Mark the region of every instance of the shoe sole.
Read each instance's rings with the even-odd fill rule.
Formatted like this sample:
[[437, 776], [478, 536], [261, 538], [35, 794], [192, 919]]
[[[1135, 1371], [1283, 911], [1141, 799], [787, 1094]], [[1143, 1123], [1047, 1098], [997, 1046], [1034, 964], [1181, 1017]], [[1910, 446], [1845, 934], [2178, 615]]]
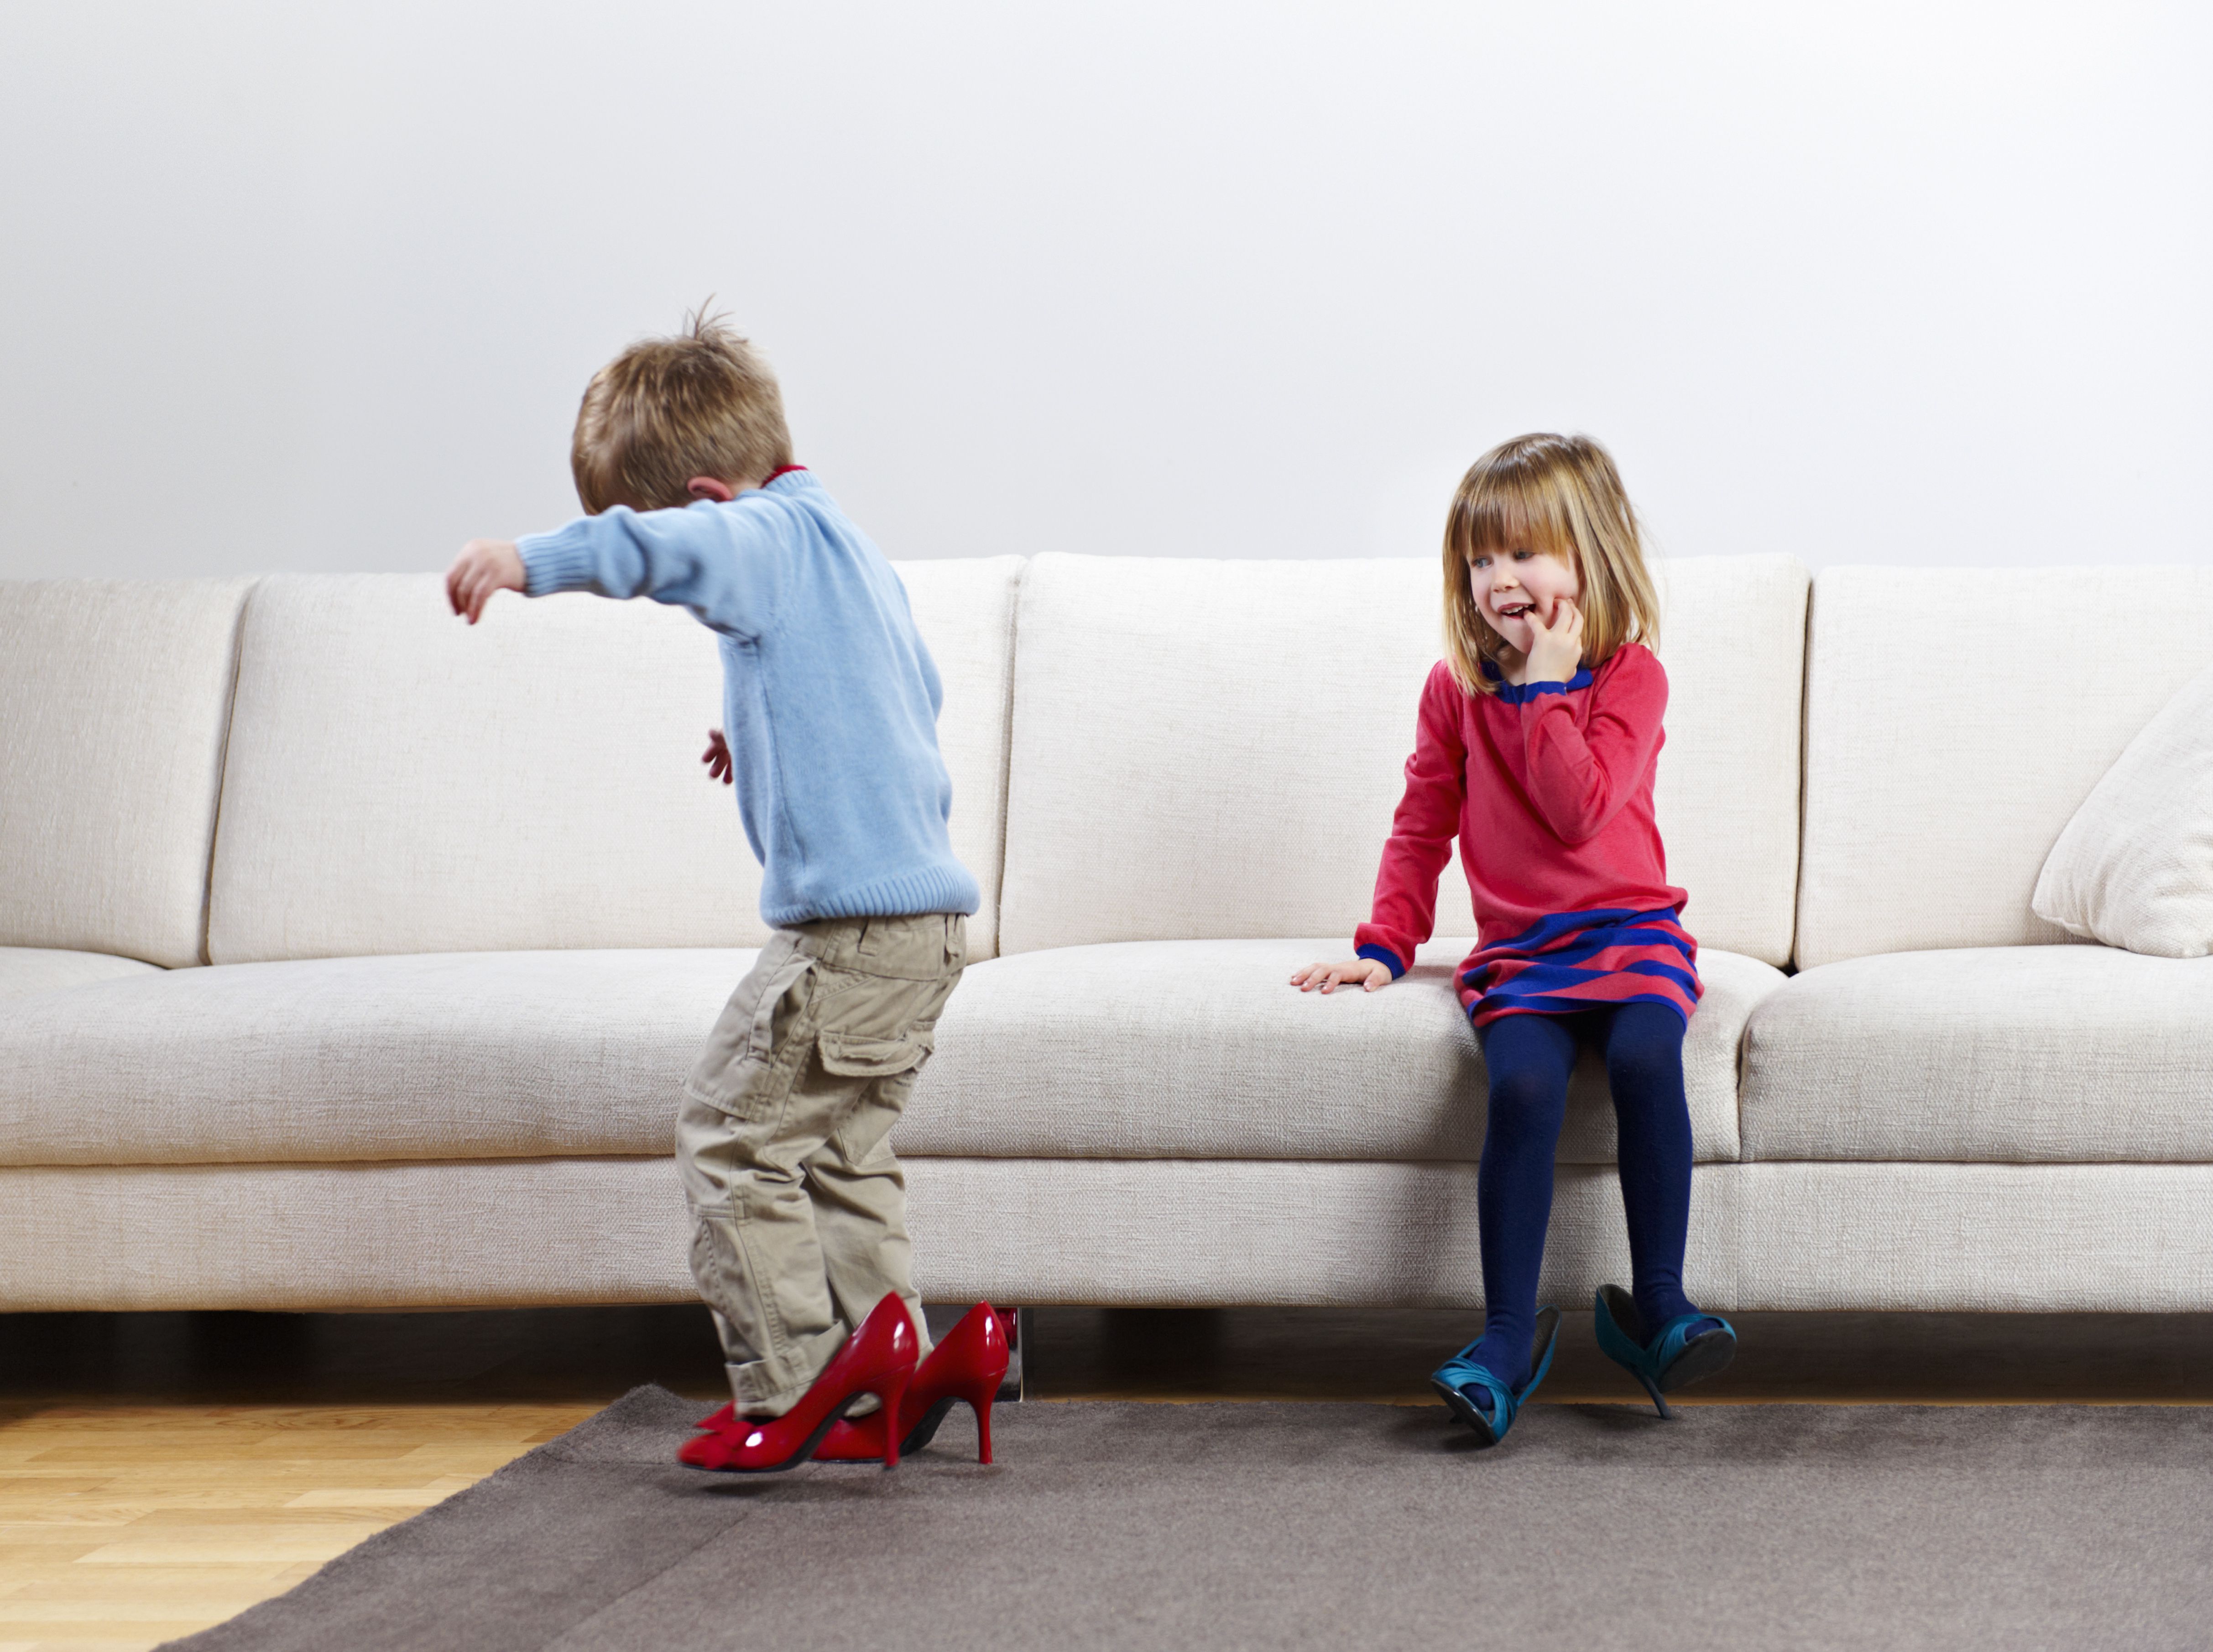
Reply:
[[1440, 1381], [1432, 1378], [1432, 1387], [1457, 1419], [1468, 1424], [1476, 1434], [1481, 1447], [1495, 1447], [1500, 1441], [1491, 1419], [1460, 1391]]
[[1638, 1369], [1632, 1372], [1663, 1420], [1672, 1420], [1674, 1414], [1665, 1396], [1668, 1393], [1712, 1376], [1728, 1366], [1734, 1355], [1734, 1338], [1717, 1330], [1693, 1340], [1660, 1373], [1656, 1381]]

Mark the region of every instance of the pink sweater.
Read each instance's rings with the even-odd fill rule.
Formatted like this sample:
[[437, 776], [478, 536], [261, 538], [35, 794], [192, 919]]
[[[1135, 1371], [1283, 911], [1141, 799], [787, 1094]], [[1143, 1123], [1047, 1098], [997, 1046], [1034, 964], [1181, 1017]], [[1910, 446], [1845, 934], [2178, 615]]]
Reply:
[[1683, 905], [1687, 892], [1667, 882], [1664, 851], [1654, 814], [1653, 785], [1668, 692], [1665, 669], [1647, 649], [1633, 642], [1568, 684], [1501, 685], [1497, 695], [1468, 695], [1442, 661], [1431, 672], [1420, 702], [1415, 751], [1405, 765], [1406, 784], [1379, 869], [1371, 921], [1358, 927], [1355, 945], [1401, 973], [1433, 932], [1437, 882], [1457, 834], [1479, 930], [1478, 951], [1519, 936], [1550, 916], [1607, 910], [1641, 914]]

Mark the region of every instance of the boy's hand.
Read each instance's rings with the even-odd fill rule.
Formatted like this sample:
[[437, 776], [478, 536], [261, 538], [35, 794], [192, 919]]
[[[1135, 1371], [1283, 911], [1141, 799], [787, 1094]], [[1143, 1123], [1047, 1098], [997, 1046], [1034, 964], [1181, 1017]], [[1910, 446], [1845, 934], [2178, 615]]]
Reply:
[[466, 543], [446, 576], [447, 593], [454, 613], [474, 625], [494, 593], [503, 588], [521, 592], [527, 588], [526, 572], [515, 543], [479, 539]]
[[716, 728], [710, 731], [710, 744], [701, 760], [707, 766], [710, 780], [718, 780], [727, 785], [734, 783], [734, 774], [732, 757], [722, 730]]
[[1319, 990], [1326, 995], [1337, 985], [1362, 982], [1366, 991], [1373, 991], [1390, 984], [1393, 978], [1387, 966], [1374, 960], [1357, 958], [1338, 964], [1316, 963], [1294, 973], [1289, 979], [1303, 992]]
[[1524, 680], [1528, 682], [1570, 682], [1580, 667], [1585, 618], [1571, 598], [1562, 597], [1557, 600], [1550, 628], [1533, 607], [1527, 617], [1533, 633]]

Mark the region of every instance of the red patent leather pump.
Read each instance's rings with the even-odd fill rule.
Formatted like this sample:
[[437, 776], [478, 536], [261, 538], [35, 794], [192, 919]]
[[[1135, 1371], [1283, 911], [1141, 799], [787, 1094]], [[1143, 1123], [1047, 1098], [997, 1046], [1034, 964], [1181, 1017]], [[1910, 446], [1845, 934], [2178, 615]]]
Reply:
[[[979, 1463], [991, 1464], [991, 1408], [1010, 1363], [1003, 1321], [989, 1303], [978, 1303], [918, 1366], [898, 1411], [900, 1437], [896, 1449], [911, 1454], [928, 1445], [955, 1401], [968, 1402], [977, 1418]], [[886, 1454], [885, 1410], [861, 1418], [838, 1423], [814, 1454], [824, 1461], [871, 1460]]]
[[[885, 1414], [897, 1414], [915, 1374], [918, 1344], [906, 1308], [896, 1294], [887, 1294], [846, 1341], [815, 1381], [786, 1415], [768, 1421], [735, 1417], [729, 1406], [705, 1421], [710, 1431], [688, 1442], [678, 1451], [680, 1460], [693, 1467], [735, 1472], [768, 1472], [796, 1467], [812, 1458], [853, 1402], [866, 1393], [876, 1395]], [[887, 1471], [897, 1466], [901, 1440], [887, 1433], [878, 1453]]]

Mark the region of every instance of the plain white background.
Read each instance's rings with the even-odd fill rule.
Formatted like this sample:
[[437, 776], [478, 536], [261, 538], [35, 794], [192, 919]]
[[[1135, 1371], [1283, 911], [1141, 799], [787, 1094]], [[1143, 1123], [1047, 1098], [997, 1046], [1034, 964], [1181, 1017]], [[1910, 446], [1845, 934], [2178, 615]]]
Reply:
[[[800, 454], [893, 557], [1061, 551], [1202, 556], [1432, 555], [1453, 481], [1492, 442], [1532, 428], [1586, 430], [1612, 444], [1664, 554], [1789, 552], [1814, 564], [2213, 561], [2205, 457], [2213, 441], [2213, 24], [2205, 8], [2119, 3], [1245, 4], [1226, 0], [1075, 5], [385, 0], [375, 5], [81, 3], [9, 7], [1, 30], [0, 576], [442, 568], [462, 538], [548, 527], [572, 513], [566, 436], [584, 380], [612, 352], [714, 293], [783, 375]], [[2091, 574], [2085, 600], [2126, 600], [2126, 580]]]

